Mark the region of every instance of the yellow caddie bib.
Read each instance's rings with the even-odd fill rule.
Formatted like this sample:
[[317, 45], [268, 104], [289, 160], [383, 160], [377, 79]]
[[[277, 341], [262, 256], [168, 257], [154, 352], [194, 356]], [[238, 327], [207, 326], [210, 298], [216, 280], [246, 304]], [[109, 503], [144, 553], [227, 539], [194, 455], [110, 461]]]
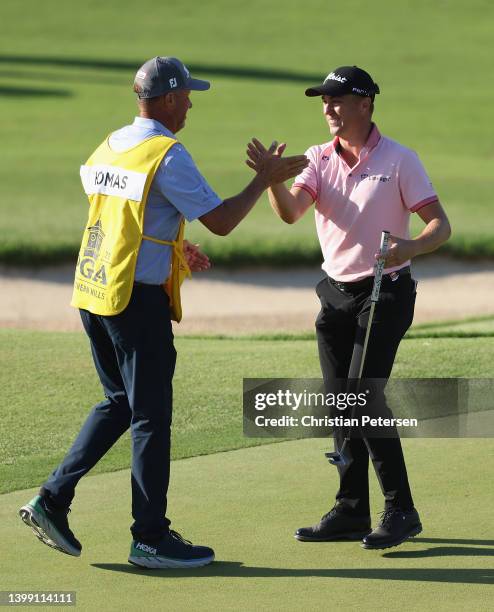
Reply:
[[132, 293], [137, 257], [142, 240], [146, 239], [160, 244], [173, 246], [171, 274], [163, 286], [170, 298], [171, 318], [179, 322], [181, 318], [180, 285], [190, 272], [183, 254], [184, 219], [183, 218], [175, 241], [166, 241], [143, 235], [144, 215], [149, 189], [155, 174], [164, 156], [176, 140], [165, 136], [154, 136], [123, 152], [116, 152], [111, 149], [107, 138], [94, 152], [80, 171], [82, 182], [90, 203], [88, 223], [83, 236], [76, 269], [71, 305], [101, 315], [114, 315], [123, 311], [128, 304]]

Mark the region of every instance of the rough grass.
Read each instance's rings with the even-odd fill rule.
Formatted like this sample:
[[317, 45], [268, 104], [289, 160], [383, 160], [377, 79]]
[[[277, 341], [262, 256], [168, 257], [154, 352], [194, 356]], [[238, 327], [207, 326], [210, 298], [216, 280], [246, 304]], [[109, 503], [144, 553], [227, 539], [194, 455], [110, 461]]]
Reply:
[[[324, 0], [262, 2], [257, 0], [241, 5], [221, 0], [171, 5], [142, 0], [139, 12], [129, 0], [89, 1], [85, 3], [25, 0], [21, 19], [16, 0], [5, 0], [0, 6], [0, 19], [10, 26], [3, 31], [0, 52], [0, 93], [2, 97], [2, 144], [7, 154], [0, 168], [2, 188], [0, 242], [1, 262], [33, 264], [65, 260], [75, 257], [87, 214], [87, 203], [79, 182], [78, 167], [108, 132], [131, 121], [136, 109], [130, 85], [139, 63], [156, 54], [172, 54], [185, 59], [196, 74], [214, 82], [210, 92], [195, 94], [186, 129], [179, 134], [210, 183], [225, 198], [242, 189], [251, 176], [243, 161], [246, 142], [254, 135], [270, 143], [274, 138], [288, 142], [288, 153], [302, 152], [312, 144], [328, 140], [318, 101], [305, 98], [302, 91], [337, 65], [353, 63], [367, 67], [382, 87], [374, 117], [384, 133], [418, 151], [452, 220], [453, 236], [444, 249], [461, 256], [494, 256], [494, 216], [490, 214], [492, 145], [484, 127], [490, 123], [489, 91], [494, 87], [488, 78], [492, 53], [491, 30], [494, 6], [486, 0], [440, 3], [379, 0], [370, 4], [359, 0], [329, 6]], [[281, 265], [320, 261], [311, 212], [295, 226], [286, 226], [273, 215], [264, 196], [244, 223], [227, 239], [214, 237], [196, 222], [189, 229], [190, 238], [201, 243], [217, 264], [267, 263]], [[351, 53], [348, 47], [348, 28], [338, 25], [352, 23]]]
[[[90, 408], [102, 399], [102, 392], [92, 362], [86, 337], [81, 333], [58, 333], [0, 330], [0, 384], [2, 389], [3, 411], [0, 427], [0, 493], [39, 484], [60, 460], [78, 431]], [[173, 438], [173, 459], [212, 453], [262, 443], [260, 439], [244, 438], [242, 432], [242, 378], [318, 378], [320, 374], [315, 339], [244, 339], [177, 338], [178, 361], [174, 384], [175, 392]], [[392, 375], [399, 377], [492, 377], [494, 373], [494, 343], [488, 338], [422, 338], [402, 341]], [[129, 465], [129, 437], [125, 434], [94, 470], [100, 472], [122, 469]]]

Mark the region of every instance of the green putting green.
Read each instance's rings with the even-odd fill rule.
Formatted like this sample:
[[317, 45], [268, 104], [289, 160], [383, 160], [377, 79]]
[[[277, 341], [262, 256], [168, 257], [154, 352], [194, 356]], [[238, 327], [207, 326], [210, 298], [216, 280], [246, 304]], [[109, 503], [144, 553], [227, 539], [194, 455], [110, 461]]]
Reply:
[[[140, 571], [127, 563], [130, 518], [129, 471], [87, 477], [81, 481], [70, 517], [71, 527], [84, 545], [81, 558], [69, 557], [40, 544], [16, 514], [19, 506], [28, 501], [35, 490], [13, 492], [0, 497], [0, 536], [2, 543], [1, 590], [76, 590], [79, 610], [243, 610], [408, 610], [488, 610], [494, 579], [492, 559], [494, 541], [490, 527], [494, 496], [484, 477], [494, 469], [492, 440], [406, 440], [404, 444], [412, 487], [424, 527], [423, 534], [402, 546], [382, 551], [365, 551], [356, 543], [301, 543], [292, 538], [295, 528], [313, 523], [331, 506], [338, 474], [322, 456], [328, 445], [322, 440], [305, 440], [273, 444], [173, 462], [168, 514], [173, 527], [195, 542], [215, 547], [217, 561], [208, 567], [191, 570]], [[370, 473], [374, 524], [382, 507], [382, 496], [373, 477]]]

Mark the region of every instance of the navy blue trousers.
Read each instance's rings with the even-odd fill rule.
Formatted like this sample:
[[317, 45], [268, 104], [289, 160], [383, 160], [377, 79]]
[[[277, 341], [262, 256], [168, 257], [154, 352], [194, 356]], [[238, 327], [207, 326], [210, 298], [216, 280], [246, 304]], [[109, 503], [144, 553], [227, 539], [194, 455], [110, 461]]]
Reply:
[[131, 476], [133, 524], [130, 529], [135, 539], [154, 541], [167, 531], [170, 522], [166, 517], [167, 495], [170, 467], [170, 433], [172, 418], [172, 381], [176, 359], [169, 309], [168, 297], [161, 286], [135, 284], [129, 304], [122, 313], [112, 316], [100, 316], [80, 309], [81, 319], [90, 341], [94, 363], [102, 385], [106, 399], [93, 408], [71, 448], [61, 463], [42, 486], [41, 491], [55, 507], [68, 507], [72, 501], [77, 483], [105, 454], [130, 426], [132, 445], [132, 461]]

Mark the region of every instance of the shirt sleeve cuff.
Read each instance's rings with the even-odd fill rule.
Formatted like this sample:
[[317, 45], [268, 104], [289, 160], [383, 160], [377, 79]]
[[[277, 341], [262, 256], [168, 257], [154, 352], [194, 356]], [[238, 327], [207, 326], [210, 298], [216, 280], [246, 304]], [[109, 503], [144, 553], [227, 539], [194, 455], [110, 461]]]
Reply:
[[292, 187], [293, 188], [299, 188], [304, 190], [308, 192], [312, 197], [314, 201], [317, 199], [317, 195], [315, 191], [313, 189], [306, 185], [301, 183], [294, 183]]
[[183, 213], [185, 218], [189, 223], [210, 212], [220, 205], [223, 201], [218, 195], [214, 198], [210, 199], [208, 203], [204, 207], [204, 208], [199, 211], [195, 211], [192, 215], [187, 212], [187, 214]]
[[419, 202], [409, 209], [412, 213], [416, 212], [425, 206], [429, 204], [434, 203], [438, 201], [438, 196], [434, 195]]

